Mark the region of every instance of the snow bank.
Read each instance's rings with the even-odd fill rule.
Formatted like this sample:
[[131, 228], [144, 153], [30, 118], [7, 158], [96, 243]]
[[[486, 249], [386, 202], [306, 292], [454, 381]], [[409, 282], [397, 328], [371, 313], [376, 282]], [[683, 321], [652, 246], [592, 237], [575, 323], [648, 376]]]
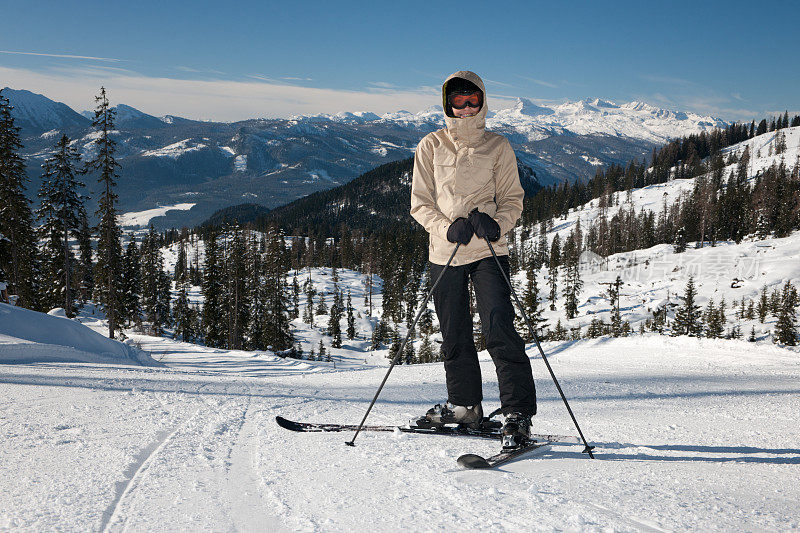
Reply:
[[134, 346], [107, 338], [79, 323], [61, 316], [57, 312], [52, 315], [37, 312], [0, 303], [0, 363], [21, 363], [51, 361], [66, 362], [82, 362], [152, 366], [161, 366], [145, 353]]

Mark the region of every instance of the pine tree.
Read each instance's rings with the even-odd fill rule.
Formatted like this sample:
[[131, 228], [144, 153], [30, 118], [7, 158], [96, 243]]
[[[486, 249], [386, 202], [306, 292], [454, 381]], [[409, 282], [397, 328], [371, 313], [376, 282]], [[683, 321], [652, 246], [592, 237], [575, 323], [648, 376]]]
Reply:
[[206, 241], [202, 284], [201, 288], [204, 300], [202, 312], [202, 328], [207, 346], [222, 348], [225, 343], [225, 334], [224, 329], [225, 319], [223, 309], [223, 275], [217, 240], [217, 233], [212, 230]]
[[299, 300], [300, 289], [299, 284], [297, 280], [297, 271], [295, 271], [295, 274], [292, 279], [292, 310], [290, 316], [291, 319], [295, 319], [299, 318], [299, 311], [300, 307]]
[[329, 319], [327, 331], [327, 334], [332, 337], [331, 346], [338, 348], [340, 348], [342, 343], [340, 322], [342, 314], [342, 310], [341, 309], [336, 301], [336, 297], [334, 297], [334, 302], [330, 308]]
[[110, 338], [114, 338], [121, 298], [119, 287], [119, 281], [121, 270], [121, 257], [120, 228], [117, 221], [117, 196], [114, 189], [118, 175], [117, 170], [120, 166], [115, 159], [116, 143], [110, 136], [113, 130], [115, 111], [110, 106], [103, 86], [99, 95], [95, 99], [98, 105], [95, 111], [93, 126], [98, 135], [94, 142], [97, 149], [96, 157], [85, 164], [87, 170], [99, 171], [98, 181], [104, 185], [98, 204], [97, 215], [100, 221], [98, 228], [99, 235], [97, 249], [97, 259], [95, 279], [95, 292], [100, 303], [103, 307], [107, 318]]
[[[389, 335], [391, 342], [390, 348], [387, 357], [390, 360], [394, 360], [400, 350], [401, 346], [401, 341], [397, 324], [391, 326]], [[402, 364], [402, 358], [397, 358], [397, 364]]]
[[[156, 304], [157, 327], [160, 329], [164, 327], [169, 327], [172, 325], [171, 308], [171, 276], [163, 270], [163, 260], [160, 248], [158, 250], [158, 263], [160, 267], [157, 273]], [[163, 331], [160, 333], [163, 335]]]
[[607, 294], [612, 306], [611, 321], [611, 332], [614, 337], [622, 336], [623, 330], [620, 305], [620, 289], [622, 285], [621, 277], [618, 275], [614, 283], [609, 285], [608, 293]]
[[558, 267], [551, 261], [549, 266], [548, 275], [549, 298], [550, 304], [550, 310], [554, 312], [556, 308], [555, 303], [557, 299], [557, 285]]
[[192, 314], [188, 299], [188, 276], [184, 273], [176, 283], [178, 290], [178, 295], [174, 304], [173, 309], [174, 338], [180, 336], [183, 341], [187, 342], [191, 342], [192, 320]]
[[22, 146], [19, 134], [20, 128], [15, 125], [11, 112], [13, 108], [0, 89], [0, 232], [9, 242], [9, 246], [0, 248], [0, 269], [5, 271], [9, 281], [8, 293], [18, 295], [16, 305], [36, 310], [41, 309], [37, 241], [33, 228], [33, 215], [25, 192], [28, 179], [25, 168], [25, 162], [20, 153]]
[[403, 358], [408, 365], [416, 363], [417, 361], [413, 344], [413, 342], [416, 336], [414, 330], [408, 330], [408, 340], [405, 345], [404, 351]]
[[700, 307], [695, 303], [696, 293], [693, 278], [694, 277], [690, 276], [685, 289], [684, 296], [682, 297], [683, 303], [676, 313], [674, 324], [674, 334], [678, 335], [699, 336], [702, 331], [701, 312]]
[[318, 360], [323, 361], [326, 356], [326, 349], [322, 339], [320, 339], [318, 347]]
[[422, 342], [417, 358], [419, 363], [429, 363], [434, 361], [433, 347], [429, 335], [422, 333]]
[[720, 319], [720, 314], [712, 299], [710, 299], [706, 309], [704, 318], [705, 324], [706, 337], [711, 338], [720, 338], [724, 331], [724, 324]]
[[769, 304], [766, 285], [763, 286], [760, 294], [759, 301], [757, 307], [757, 311], [759, 318], [760, 323], [764, 324], [769, 308]]
[[141, 265], [140, 272], [142, 300], [141, 305], [145, 320], [149, 325], [150, 334], [157, 336], [163, 335], [163, 329], [170, 325], [170, 282], [171, 278], [164, 270], [164, 263], [157, 234], [151, 226], [148, 234], [143, 241], [141, 248]]
[[782, 290], [780, 310], [776, 327], [775, 336], [779, 342], [787, 346], [796, 346], [798, 335], [795, 308], [798, 303], [798, 295], [794, 286], [787, 280]]
[[687, 247], [687, 243], [686, 230], [684, 226], [680, 226], [676, 232], [673, 244], [673, 248], [675, 253], [681, 253], [685, 251]]
[[381, 318], [376, 318], [376, 324], [372, 331], [371, 342], [371, 350], [375, 350], [380, 349], [383, 343], [386, 338], [386, 328], [384, 322]]
[[534, 268], [540, 268], [548, 264], [548, 259], [547, 246], [548, 248], [546, 225], [544, 221], [542, 221], [539, 226], [539, 240], [537, 248], [537, 253], [535, 257]]
[[552, 332], [550, 340], [557, 341], [563, 341], [567, 340], [567, 331], [562, 324], [560, 318], [559, 318], [553, 332]]
[[324, 292], [320, 292], [320, 297], [319, 301], [317, 305], [316, 312], [317, 315], [328, 315], [328, 309], [326, 305]]
[[149, 324], [149, 332], [154, 335], [161, 335], [161, 329], [157, 313], [157, 303], [159, 256], [159, 252], [153, 227], [151, 226], [148, 234], [144, 239], [141, 246], [140, 276], [141, 284], [141, 305], [144, 316], [144, 320]]
[[577, 315], [578, 305], [578, 300], [583, 283], [580, 278], [578, 258], [576, 254], [569, 254], [565, 274], [565, 311], [568, 319], [572, 319]]
[[79, 260], [78, 267], [76, 271], [76, 281], [80, 296], [81, 305], [89, 299], [93, 289], [93, 272], [94, 268], [93, 251], [91, 240], [91, 231], [89, 227], [85, 209], [81, 216], [80, 227], [78, 232]]
[[314, 318], [315, 314], [313, 309], [314, 305], [314, 298], [316, 294], [310, 275], [304, 283], [304, 289], [306, 297], [306, 304], [303, 317], [303, 321], [313, 327], [314, 325]]
[[286, 350], [294, 344], [294, 338], [291, 332], [288, 290], [286, 279], [286, 275], [290, 266], [287, 252], [285, 246], [285, 238], [280, 229], [274, 227], [269, 229], [264, 266], [265, 287], [267, 287], [268, 329], [268, 335], [267, 340], [274, 350]]
[[176, 283], [181, 281], [188, 276], [187, 265], [187, 257], [185, 243], [181, 238], [178, 248], [178, 253], [174, 270], [174, 276], [173, 278]]
[[351, 293], [348, 288], [347, 299], [347, 338], [351, 340], [355, 338], [356, 333], [355, 324], [355, 318], [353, 312], [354, 310], [352, 304]]
[[227, 251], [225, 255], [225, 276], [226, 282], [224, 303], [226, 310], [225, 315], [227, 319], [227, 348], [232, 349], [241, 349], [244, 341], [244, 334], [247, 328], [250, 307], [248, 299], [247, 289], [246, 240], [239, 226], [233, 226], [226, 237]]
[[42, 185], [38, 194], [42, 201], [36, 217], [42, 222], [40, 229], [45, 245], [44, 257], [47, 265], [48, 277], [46, 285], [51, 296], [48, 305], [62, 305], [67, 315], [72, 318], [75, 298], [74, 281], [74, 258], [69, 241], [70, 237], [78, 237], [82, 219], [85, 215], [85, 210], [79, 190], [84, 185], [77, 178], [80, 156], [75, 148], [70, 146], [70, 139], [63, 134], [56, 146], [55, 153], [43, 162]]
[[[532, 326], [537, 332], [537, 336], [541, 336], [538, 332], [547, 327], [546, 320], [543, 316], [538, 294], [538, 287], [535, 268], [531, 265], [526, 272], [527, 283], [526, 288], [523, 294], [522, 302], [529, 320]], [[534, 340], [531, 338], [527, 338], [531, 335], [526, 326], [524, 329], [525, 333], [523, 337], [528, 343]]]
[[122, 279], [121, 283], [122, 303], [120, 310], [120, 322], [132, 322], [137, 326], [141, 326], [141, 313], [140, 300], [141, 296], [140, 279], [141, 266], [140, 263], [140, 255], [135, 238], [132, 238], [126, 249], [123, 264]]

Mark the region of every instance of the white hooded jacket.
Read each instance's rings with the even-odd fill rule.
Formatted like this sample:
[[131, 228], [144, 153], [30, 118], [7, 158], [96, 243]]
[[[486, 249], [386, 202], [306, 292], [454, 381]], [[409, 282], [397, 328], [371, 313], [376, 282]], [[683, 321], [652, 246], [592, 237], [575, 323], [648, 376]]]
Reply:
[[[445, 237], [450, 224], [459, 217], [466, 217], [474, 207], [494, 218], [500, 226], [501, 238], [492, 244], [498, 256], [509, 254], [505, 234], [513, 228], [522, 212], [524, 192], [520, 183], [514, 151], [505, 137], [485, 130], [487, 103], [485, 87], [480, 77], [470, 71], [458, 71], [448, 77], [442, 88], [446, 127], [426, 135], [417, 146], [413, 171], [410, 215], [430, 233], [429, 260], [436, 264], [445, 265], [455, 246]], [[455, 77], [466, 79], [478, 86], [483, 92], [483, 104], [479, 112], [472, 117], [458, 118], [448, 116], [445, 91], [448, 81]], [[455, 266], [467, 264], [492, 255], [484, 239], [474, 236], [468, 244], [460, 247], [451, 264]]]

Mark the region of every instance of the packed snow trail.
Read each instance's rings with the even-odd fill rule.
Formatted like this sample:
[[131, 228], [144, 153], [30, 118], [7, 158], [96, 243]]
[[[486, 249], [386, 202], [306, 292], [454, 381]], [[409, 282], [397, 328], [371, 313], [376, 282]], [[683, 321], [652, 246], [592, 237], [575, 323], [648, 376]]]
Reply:
[[[278, 413], [296, 420], [357, 423], [385, 371], [385, 367], [329, 372], [308, 364], [304, 371], [288, 367], [283, 375], [271, 360], [263, 360], [264, 373], [240, 354], [191, 364], [186, 353], [161, 355], [180, 359], [170, 369], [55, 363], [0, 365], [0, 528], [30, 530], [132, 531], [221, 530], [321, 531], [480, 530], [588, 531], [787, 530], [799, 528], [800, 435], [796, 414], [800, 408], [799, 353], [745, 342], [639, 336], [632, 338], [545, 345], [546, 351], [598, 460], [590, 461], [576, 445], [555, 445], [541, 455], [519, 459], [492, 471], [465, 471], [456, 465], [456, 457], [466, 453], [489, 455], [497, 451], [497, 442], [479, 439], [380, 433], [362, 433], [354, 449], [343, 445], [348, 435], [336, 433], [292, 433], [273, 422]], [[378, 424], [402, 423], [444, 399], [444, 373], [441, 364], [396, 367], [368, 422]], [[539, 395], [539, 413], [534, 419], [535, 432], [572, 434], [569, 418], [540, 360], [533, 360]], [[485, 407], [498, 405], [496, 377], [484, 351]]]

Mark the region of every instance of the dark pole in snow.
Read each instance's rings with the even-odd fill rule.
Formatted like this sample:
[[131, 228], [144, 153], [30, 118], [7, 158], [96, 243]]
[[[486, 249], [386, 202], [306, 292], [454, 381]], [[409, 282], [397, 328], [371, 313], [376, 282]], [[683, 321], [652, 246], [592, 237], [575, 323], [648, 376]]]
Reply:
[[457, 243], [450, 257], [429, 291], [426, 296], [412, 324], [409, 328], [405, 339], [392, 361], [388, 370], [375, 395], [366, 412], [353, 437], [350, 441], [344, 443], [353, 447], [356, 438], [361, 430], [371, 410], [383, 388], [393, 368], [403, 354], [405, 347], [420, 317], [427, 307], [427, 304], [433, 292], [443, 275], [445, 271], [449, 266], [457, 251], [461, 243]]
[[519, 309], [526, 323], [530, 333], [535, 341], [541, 356], [556, 386], [567, 409], [578, 432], [585, 445], [585, 447], [582, 453], [588, 453], [589, 457], [594, 459], [592, 452], [593, 446], [589, 446], [568, 403], [568, 402], [556, 377], [547, 359], [534, 329], [531, 324], [525, 311], [515, 292], [514, 288], [502, 267], [490, 241], [484, 237], [495, 260], [501, 273], [508, 285]]

